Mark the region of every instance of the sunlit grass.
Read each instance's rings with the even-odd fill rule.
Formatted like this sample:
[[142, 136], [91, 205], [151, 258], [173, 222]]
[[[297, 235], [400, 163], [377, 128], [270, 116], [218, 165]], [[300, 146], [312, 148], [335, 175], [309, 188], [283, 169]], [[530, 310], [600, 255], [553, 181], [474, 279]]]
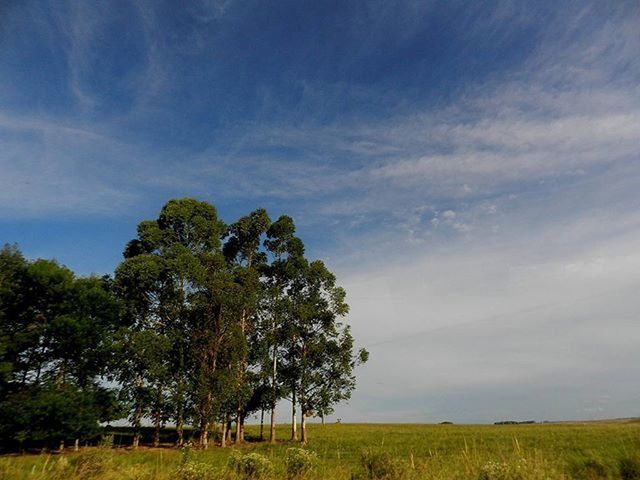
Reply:
[[[310, 442], [307, 448], [317, 453], [318, 464], [311, 477], [326, 479], [368, 478], [362, 464], [363, 452], [386, 453], [397, 463], [401, 478], [448, 479], [476, 479], [621, 478], [620, 467], [621, 459], [640, 459], [640, 423], [607, 423], [518, 425], [492, 426], [438, 425], [310, 424], [309, 429]], [[122, 449], [100, 450], [93, 448], [79, 454], [7, 456], [0, 458], [0, 478], [8, 480], [21, 479], [77, 479], [81, 478], [114, 479], [175, 479], [183, 454], [173, 448], [129, 450]], [[243, 452], [257, 452], [267, 457], [273, 465], [272, 478], [285, 478], [284, 456], [291, 443], [283, 441], [276, 444], [249, 442], [239, 448]], [[213, 447], [206, 451], [192, 450], [188, 461], [208, 466], [218, 476], [223, 474], [233, 447], [225, 449]], [[89, 456], [89, 467], [83, 467], [77, 459], [79, 455]], [[286, 438], [289, 429], [283, 424], [278, 431], [279, 438]], [[257, 436], [257, 427], [248, 427], [247, 436]], [[92, 470], [91, 461], [100, 464]]]

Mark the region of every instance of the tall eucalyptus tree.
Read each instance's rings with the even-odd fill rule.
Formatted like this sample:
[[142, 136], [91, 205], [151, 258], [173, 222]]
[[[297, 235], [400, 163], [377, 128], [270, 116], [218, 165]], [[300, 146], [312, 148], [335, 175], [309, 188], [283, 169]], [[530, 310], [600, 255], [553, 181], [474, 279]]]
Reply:
[[283, 215], [269, 227], [264, 245], [271, 257], [271, 262], [264, 270], [264, 285], [261, 311], [263, 331], [263, 337], [267, 344], [267, 353], [271, 349], [270, 362], [265, 362], [264, 368], [270, 370], [268, 374], [271, 386], [269, 398], [270, 402], [270, 442], [274, 443], [276, 439], [276, 404], [283, 394], [283, 386], [278, 377], [278, 367], [285, 343], [283, 338], [287, 322], [290, 321], [291, 303], [288, 293], [291, 283], [295, 277], [296, 267], [304, 255], [304, 246], [301, 240], [295, 236], [295, 225], [291, 217]]
[[[252, 320], [255, 316], [261, 291], [260, 273], [264, 268], [266, 257], [265, 253], [261, 248], [261, 242], [271, 222], [267, 212], [263, 209], [258, 209], [241, 218], [230, 226], [223, 250], [229, 266], [240, 288], [239, 293], [242, 304], [239, 319], [240, 329], [246, 342], [254, 327]], [[248, 366], [248, 352], [242, 356], [238, 370], [236, 394], [236, 442], [240, 444], [243, 440], [243, 425], [246, 414], [246, 406], [251, 397], [251, 392], [245, 379]]]
[[327, 411], [336, 403], [344, 399], [348, 399], [355, 386], [353, 371], [356, 365], [367, 360], [369, 354], [364, 350], [355, 353], [353, 340], [348, 326], [343, 325], [338, 319], [348, 313], [348, 306], [345, 301], [346, 293], [344, 289], [336, 285], [336, 278], [320, 260], [310, 262], [302, 260], [297, 263], [296, 275], [289, 291], [291, 302], [291, 320], [288, 324], [287, 376], [290, 387], [293, 407], [292, 416], [292, 440], [296, 439], [295, 403], [299, 402], [301, 413], [301, 442], [307, 443], [306, 418], [319, 410]]
[[[170, 392], [175, 408], [174, 418], [176, 423], [178, 438], [178, 444], [182, 444], [187, 400], [186, 395], [190, 378], [191, 342], [194, 334], [191, 323], [190, 303], [191, 297], [205, 277], [205, 262], [210, 262], [210, 258], [220, 255], [220, 240], [225, 225], [218, 219], [216, 208], [207, 203], [189, 199], [169, 200], [162, 209], [157, 220], [143, 221], [138, 226], [138, 237], [127, 244], [124, 254], [125, 258], [116, 271], [116, 285], [127, 306], [130, 315], [131, 331], [151, 331], [166, 338], [171, 350], [164, 360], [170, 367], [167, 371], [167, 378], [158, 383], [158, 388]], [[142, 368], [127, 368], [126, 372], [136, 371], [136, 379], [124, 377], [122, 381], [139, 385], [143, 383], [145, 372]], [[157, 398], [161, 398], [164, 393], [157, 393]]]

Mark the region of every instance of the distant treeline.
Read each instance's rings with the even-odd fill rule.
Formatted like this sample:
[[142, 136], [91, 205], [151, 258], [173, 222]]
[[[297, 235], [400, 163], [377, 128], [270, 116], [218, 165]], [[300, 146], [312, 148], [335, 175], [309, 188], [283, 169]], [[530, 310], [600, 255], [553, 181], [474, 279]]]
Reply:
[[336, 278], [320, 260], [309, 261], [291, 218], [283, 215], [273, 222], [261, 208], [227, 226], [219, 219], [214, 205], [191, 199], [171, 200], [163, 207], [157, 219], [139, 222], [137, 236], [124, 247], [124, 258], [111, 277], [79, 277], [53, 260], [26, 260], [16, 246], [6, 245], [0, 252], [0, 448], [23, 449], [35, 446], [57, 447], [66, 442], [84, 443], [98, 437], [103, 423], [127, 417], [132, 427], [132, 446], [139, 444], [144, 424], [152, 424], [151, 443], [159, 445], [164, 424], [175, 424], [175, 444], [185, 443], [185, 429], [194, 429], [197, 444], [205, 449], [214, 430], [223, 446], [231, 439], [242, 443], [246, 416], [260, 411], [262, 426], [266, 412], [270, 419], [269, 439], [275, 441], [276, 404], [283, 398], [292, 401], [292, 439], [297, 439], [297, 411], [300, 415], [302, 442], [307, 441], [305, 419], [312, 415], [324, 418], [338, 402], [349, 398], [355, 386], [354, 367], [368, 358], [366, 350], [356, 351], [349, 327], [338, 320], [348, 312], [344, 290], [336, 284]]
[[502, 421], [494, 422], [494, 425], [511, 425], [530, 424], [534, 424], [537, 422], [533, 420], [521, 421], [505, 420], [507, 421]]

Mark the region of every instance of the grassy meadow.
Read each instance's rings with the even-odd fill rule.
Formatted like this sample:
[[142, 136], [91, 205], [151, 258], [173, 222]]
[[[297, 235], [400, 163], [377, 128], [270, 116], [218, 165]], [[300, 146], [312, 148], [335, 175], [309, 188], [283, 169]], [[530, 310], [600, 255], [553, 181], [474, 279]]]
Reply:
[[[239, 448], [210, 447], [207, 451], [141, 448], [136, 451], [120, 448], [89, 447], [78, 453], [0, 456], [0, 478], [4, 480], [43, 479], [155, 479], [198, 480], [223, 478], [258, 479], [308, 478], [313, 479], [471, 479], [475, 480], [508, 479], [640, 479], [640, 422], [607, 422], [515, 425], [445, 425], [309, 424], [310, 441], [306, 449], [315, 453], [300, 460], [299, 451], [290, 449], [299, 445], [283, 441], [271, 446], [268, 442], [248, 442]], [[289, 429], [282, 424], [277, 433], [285, 439]], [[248, 427], [247, 436], [257, 435], [257, 427]]]

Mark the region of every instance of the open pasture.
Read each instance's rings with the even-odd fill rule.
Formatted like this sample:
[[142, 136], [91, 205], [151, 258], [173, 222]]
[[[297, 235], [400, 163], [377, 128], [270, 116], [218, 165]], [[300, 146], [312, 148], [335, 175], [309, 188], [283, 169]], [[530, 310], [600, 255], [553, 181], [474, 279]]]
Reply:
[[[627, 479], [640, 478], [640, 423], [630, 421], [521, 425], [447, 425], [345, 424], [309, 425], [309, 443], [306, 449], [315, 452], [317, 458], [311, 471], [298, 477], [318, 479], [466, 479], [473, 480], [510, 479]], [[287, 466], [288, 449], [300, 445], [284, 441], [271, 445], [266, 442], [249, 441], [240, 447], [212, 447], [205, 451], [179, 451], [170, 447], [154, 449], [141, 447], [137, 452], [122, 448], [89, 448], [77, 453], [7, 456], [0, 458], [0, 478], [5, 480], [42, 479], [177, 479], [254, 478], [283, 479], [292, 476], [291, 465]], [[268, 459], [265, 469], [253, 473], [228, 466], [231, 458], [247, 457], [249, 453], [257, 453]], [[249, 426], [247, 432], [250, 441], [257, 433], [257, 427]], [[283, 425], [278, 429], [279, 438], [285, 438], [289, 430]]]

